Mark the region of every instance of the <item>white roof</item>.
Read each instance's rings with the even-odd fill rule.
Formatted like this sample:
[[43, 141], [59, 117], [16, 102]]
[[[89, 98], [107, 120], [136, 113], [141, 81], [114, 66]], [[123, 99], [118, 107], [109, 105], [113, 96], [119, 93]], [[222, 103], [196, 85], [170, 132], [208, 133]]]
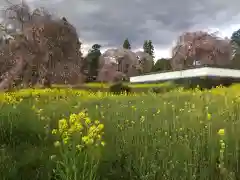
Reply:
[[171, 80], [183, 78], [211, 76], [218, 77], [219, 77], [240, 78], [240, 70], [229, 69], [219, 68], [206, 67], [202, 67], [202, 68], [191, 69], [178, 71], [168, 72], [161, 73], [155, 74], [151, 74], [139, 76], [130, 77], [130, 82], [133, 83], [149, 82]]

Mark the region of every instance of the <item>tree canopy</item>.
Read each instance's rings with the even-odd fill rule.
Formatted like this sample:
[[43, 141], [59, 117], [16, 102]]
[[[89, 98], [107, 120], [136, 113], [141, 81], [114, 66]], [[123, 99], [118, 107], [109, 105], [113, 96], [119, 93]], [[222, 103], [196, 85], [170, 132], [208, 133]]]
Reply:
[[[0, 89], [7, 89], [14, 81], [17, 77], [21, 77], [26, 80], [27, 83], [33, 83], [40, 82], [47, 77], [52, 76], [61, 78], [61, 74], [53, 74], [53, 70], [59, 62], [63, 62], [62, 66], [68, 66], [63, 64], [71, 62], [75, 67], [80, 65], [81, 54], [80, 50], [81, 44], [77, 33], [75, 27], [64, 18], [54, 17], [43, 8], [36, 9], [32, 11], [26, 3], [20, 4], [10, 4], [8, 8], [4, 12], [2, 27], [2, 31], [11, 38], [10, 41], [1, 48], [1, 56], [0, 61], [5, 61], [12, 62], [11, 66], [1, 66], [2, 81], [0, 84]], [[34, 82], [32, 79], [32, 73], [36, 75]], [[9, 25], [11, 25], [11, 29], [8, 29]]]
[[172, 69], [171, 64], [169, 59], [161, 58], [162, 59], [158, 59], [154, 65], [152, 69], [153, 72], [156, 72], [167, 71]]
[[131, 46], [129, 41], [128, 38], [124, 40], [123, 47], [125, 49], [131, 49]]
[[154, 58], [154, 47], [151, 40], [145, 40], [143, 46], [143, 50], [144, 52], [149, 54], [150, 55]]
[[231, 37], [231, 41], [235, 43], [240, 47], [240, 29], [238, 30], [233, 32], [232, 36]]

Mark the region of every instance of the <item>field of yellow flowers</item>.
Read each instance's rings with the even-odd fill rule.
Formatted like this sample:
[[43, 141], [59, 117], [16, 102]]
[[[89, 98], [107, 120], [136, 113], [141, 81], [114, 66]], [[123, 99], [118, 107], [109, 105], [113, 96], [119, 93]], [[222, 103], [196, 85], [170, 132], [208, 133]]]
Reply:
[[116, 95], [101, 92], [95, 93], [69, 89], [27, 89], [16, 92], [0, 94], [0, 180], [7, 180], [128, 180], [225, 180], [229, 179], [236, 180], [240, 179], [240, 103], [240, 85], [235, 85], [229, 88], [219, 87], [211, 90], [201, 91], [197, 89], [189, 91], [177, 89], [167, 93], [157, 95], [150, 93], [146, 94]]

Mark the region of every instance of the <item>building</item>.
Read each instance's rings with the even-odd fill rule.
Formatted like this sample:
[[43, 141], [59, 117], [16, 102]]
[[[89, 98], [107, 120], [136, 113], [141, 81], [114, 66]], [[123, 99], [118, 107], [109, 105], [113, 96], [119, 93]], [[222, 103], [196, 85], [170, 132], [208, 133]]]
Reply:
[[211, 87], [214, 86], [222, 84], [223, 85], [230, 85], [233, 83], [240, 82], [240, 70], [211, 67], [198, 67], [200, 68], [189, 69], [176, 71], [159, 73], [142, 75], [143, 76], [138, 76], [130, 77], [130, 82], [133, 83], [152, 83], [168, 81], [173, 81], [177, 83], [181, 83], [186, 81], [197, 82], [194, 84], [207, 84], [211, 86]]

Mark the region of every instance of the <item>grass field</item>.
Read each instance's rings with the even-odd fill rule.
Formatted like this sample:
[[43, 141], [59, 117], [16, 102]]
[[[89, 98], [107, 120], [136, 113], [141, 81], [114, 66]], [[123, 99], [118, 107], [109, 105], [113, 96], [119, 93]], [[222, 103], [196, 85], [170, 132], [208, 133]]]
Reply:
[[[132, 92], [139, 93], [143, 92], [146, 93], [153, 90], [153, 88], [157, 88], [160, 92], [166, 92], [176, 88], [176, 84], [175, 84], [172, 82], [166, 82], [162, 83], [140, 84], [122, 83], [130, 87]], [[74, 85], [70, 88], [81, 90], [83, 90], [95, 92], [99, 91], [104, 92], [109, 92], [109, 89], [112, 84], [96, 83], [86, 83], [84, 84]], [[53, 85], [54, 88], [69, 88], [69, 86], [65, 85]]]
[[185, 91], [178, 89], [162, 94], [143, 94], [121, 95], [117, 96], [102, 92], [92, 93], [85, 91], [66, 89], [27, 89], [12, 93], [0, 94], [0, 176], [1, 180], [81, 180], [93, 180], [97, 179], [108, 180], [213, 180], [240, 179], [239, 167], [240, 120], [240, 85], [235, 85], [229, 88], [218, 88], [206, 91], [193, 90]]

